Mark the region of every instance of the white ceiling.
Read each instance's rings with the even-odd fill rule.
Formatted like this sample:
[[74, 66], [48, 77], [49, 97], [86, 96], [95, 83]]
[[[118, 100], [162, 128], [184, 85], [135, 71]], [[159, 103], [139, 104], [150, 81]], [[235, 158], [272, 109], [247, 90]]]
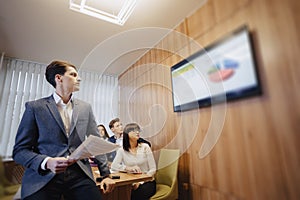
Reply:
[[66, 60], [82, 68], [109, 74], [114, 74], [118, 75], [125, 70], [150, 48], [154, 46], [165, 35], [206, 2], [206, 0], [139, 0], [133, 13], [124, 25], [120, 26], [69, 10], [69, 0], [0, 0], [0, 51], [5, 53], [8, 56], [47, 64], [55, 59], [59, 59]]

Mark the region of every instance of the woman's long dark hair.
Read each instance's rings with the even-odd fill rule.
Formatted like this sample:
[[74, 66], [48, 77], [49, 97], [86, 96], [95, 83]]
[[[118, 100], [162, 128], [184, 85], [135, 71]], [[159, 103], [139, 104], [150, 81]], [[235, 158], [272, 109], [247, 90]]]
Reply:
[[129, 140], [129, 132], [134, 131], [139, 131], [141, 130], [138, 124], [136, 123], [130, 123], [126, 125], [123, 131], [123, 148], [124, 150], [129, 152], [130, 145]]
[[[109, 135], [104, 125], [102, 124], [100, 124], [96, 127], [100, 127], [101, 126], [104, 130], [104, 139], [109, 138]], [[100, 134], [100, 133], [99, 132], [99, 134]]]

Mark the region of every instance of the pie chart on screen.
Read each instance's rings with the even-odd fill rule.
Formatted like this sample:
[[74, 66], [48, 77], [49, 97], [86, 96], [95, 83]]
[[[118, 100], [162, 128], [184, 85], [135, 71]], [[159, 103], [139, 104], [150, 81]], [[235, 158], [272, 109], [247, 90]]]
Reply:
[[225, 59], [221, 62], [216, 64], [216, 66], [211, 67], [209, 71], [208, 72], [209, 80], [212, 82], [219, 82], [224, 81], [229, 79], [234, 75], [235, 71], [239, 66], [239, 63], [236, 61], [232, 59]]

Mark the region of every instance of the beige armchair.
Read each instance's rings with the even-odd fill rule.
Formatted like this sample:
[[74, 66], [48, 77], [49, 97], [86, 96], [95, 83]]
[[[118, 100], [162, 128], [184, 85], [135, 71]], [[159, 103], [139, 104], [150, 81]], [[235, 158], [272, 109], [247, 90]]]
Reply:
[[2, 160], [1, 156], [0, 159], [0, 200], [5, 200], [7, 199], [12, 200], [14, 196], [17, 192], [21, 185], [19, 184], [14, 184], [7, 180], [5, 172], [5, 169]]
[[155, 176], [156, 182], [157, 190], [155, 195], [151, 197], [151, 200], [173, 200], [178, 199], [178, 181], [177, 177], [178, 171], [178, 160], [180, 155], [180, 151], [177, 149], [162, 149], [160, 153], [158, 164], [158, 170]]

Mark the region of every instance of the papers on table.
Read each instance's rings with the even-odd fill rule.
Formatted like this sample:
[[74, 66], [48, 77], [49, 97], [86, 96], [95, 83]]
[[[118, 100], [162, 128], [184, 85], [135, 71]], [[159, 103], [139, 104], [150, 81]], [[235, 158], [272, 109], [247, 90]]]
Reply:
[[[110, 168], [110, 172], [111, 174], [118, 173], [126, 173], [126, 171], [115, 171], [111, 169]], [[100, 174], [100, 171], [99, 170], [95, 170], [94, 173], [96, 174]]]
[[106, 141], [96, 136], [90, 135], [69, 157], [69, 159], [74, 159], [78, 160], [91, 157], [92, 156], [100, 155], [101, 154], [105, 154], [114, 151], [120, 147], [119, 145]]

